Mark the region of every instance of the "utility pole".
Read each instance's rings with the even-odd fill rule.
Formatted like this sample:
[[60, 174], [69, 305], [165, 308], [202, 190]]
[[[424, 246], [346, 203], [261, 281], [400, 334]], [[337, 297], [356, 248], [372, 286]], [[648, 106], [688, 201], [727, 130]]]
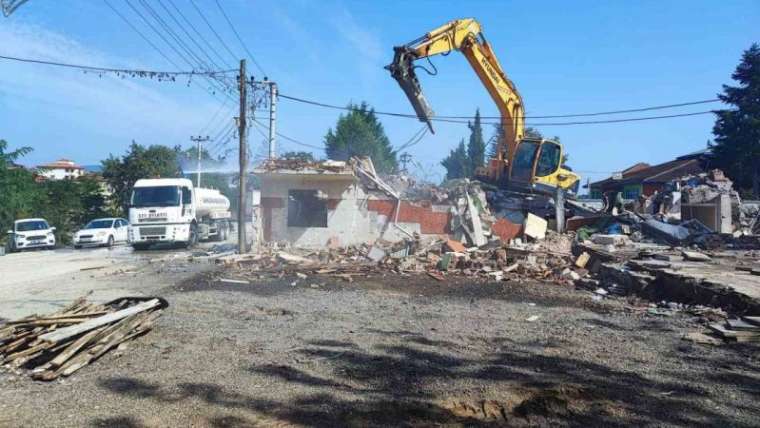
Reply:
[[270, 87], [270, 96], [269, 135], [269, 159], [275, 159], [276, 157], [275, 136], [276, 138], [276, 113], [277, 91], [277, 86], [275, 82], [267, 82]]
[[246, 220], [245, 216], [246, 208], [246, 185], [247, 163], [246, 132], [246, 126], [247, 104], [246, 100], [247, 92], [246, 63], [246, 59], [241, 59], [239, 74], [240, 116], [238, 122], [239, 128], [238, 132], [239, 140], [239, 196], [238, 219], [238, 253], [242, 254], [247, 252], [246, 227]]
[[410, 161], [411, 161], [412, 157], [410, 154], [405, 152], [400, 156], [400, 160], [402, 164], [402, 172], [406, 173], [408, 172], [407, 165]]
[[190, 140], [197, 143], [197, 169], [196, 173], [197, 177], [196, 182], [196, 187], [201, 187], [201, 155], [202, 151], [201, 142], [207, 142], [210, 140], [209, 136], [203, 137], [200, 136], [196, 137], [191, 136]]

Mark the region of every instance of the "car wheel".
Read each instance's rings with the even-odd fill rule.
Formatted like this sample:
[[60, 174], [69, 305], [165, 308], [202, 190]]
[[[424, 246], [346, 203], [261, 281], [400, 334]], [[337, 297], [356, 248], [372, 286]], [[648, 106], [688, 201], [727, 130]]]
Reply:
[[74, 245], [74, 249], [81, 249], [82, 247], [82, 245]]
[[109, 236], [106, 246], [110, 248], [111, 246], [112, 248], [114, 244], [114, 240], [113, 236]]

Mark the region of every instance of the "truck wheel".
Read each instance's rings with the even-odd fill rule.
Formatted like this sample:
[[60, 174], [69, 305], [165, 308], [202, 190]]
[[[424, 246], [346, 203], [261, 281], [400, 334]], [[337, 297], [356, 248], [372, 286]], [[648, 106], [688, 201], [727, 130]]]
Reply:
[[189, 240], [186, 245], [186, 248], [191, 248], [195, 246], [198, 242], [198, 232], [197, 225], [195, 224], [191, 224], [190, 229], [190, 235]]
[[135, 243], [131, 245], [135, 251], [143, 251], [148, 249], [150, 245], [151, 244], [139, 243]]

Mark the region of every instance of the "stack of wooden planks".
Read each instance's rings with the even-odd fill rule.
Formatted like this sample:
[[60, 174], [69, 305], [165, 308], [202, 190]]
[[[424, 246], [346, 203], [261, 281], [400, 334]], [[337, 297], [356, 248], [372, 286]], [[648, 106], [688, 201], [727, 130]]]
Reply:
[[163, 298], [124, 297], [104, 304], [88, 303], [85, 298], [78, 299], [62, 310], [45, 316], [34, 315], [0, 325], [0, 363], [8, 367], [31, 369], [31, 375], [34, 379], [49, 381], [62, 376], [68, 376], [125, 342], [148, 332], [168, 304]]
[[709, 325], [710, 329], [715, 333], [727, 341], [744, 342], [760, 342], [760, 317], [756, 316], [744, 316], [744, 317], [733, 319], [728, 319], [723, 323], [714, 323]]

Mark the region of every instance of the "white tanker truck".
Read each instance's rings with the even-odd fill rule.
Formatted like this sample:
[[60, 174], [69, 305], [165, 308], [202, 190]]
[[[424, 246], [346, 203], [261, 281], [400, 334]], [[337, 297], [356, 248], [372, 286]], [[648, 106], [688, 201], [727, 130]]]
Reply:
[[140, 250], [157, 243], [179, 244], [190, 248], [200, 240], [225, 240], [230, 233], [231, 225], [230, 201], [217, 190], [204, 188], [195, 188], [191, 180], [172, 178], [170, 179], [141, 179], [136, 182], [130, 199], [129, 218], [130, 223], [129, 234], [129, 241], [133, 248]]

